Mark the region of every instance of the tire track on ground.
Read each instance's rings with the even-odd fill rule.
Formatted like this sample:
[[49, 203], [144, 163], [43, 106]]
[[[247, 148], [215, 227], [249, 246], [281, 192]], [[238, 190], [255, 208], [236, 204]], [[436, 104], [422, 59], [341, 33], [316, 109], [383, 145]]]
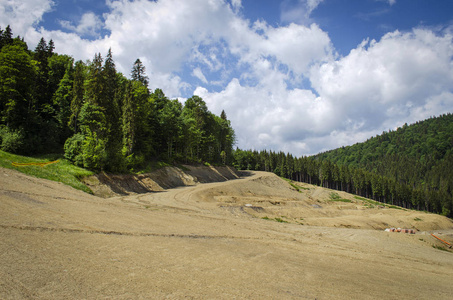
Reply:
[[0, 224], [0, 228], [7, 229], [12, 229], [30, 231], [70, 233], [94, 234], [111, 235], [123, 236], [144, 237], [159, 237], [176, 238], [199, 239], [229, 239], [252, 240], [260, 240], [263, 238], [257, 237], [246, 237], [226, 235], [208, 235], [168, 233], [169, 234], [159, 233], [148, 233], [130, 232], [107, 230], [89, 230], [69, 228], [61, 228], [38, 226], [14, 225], [6, 225]]

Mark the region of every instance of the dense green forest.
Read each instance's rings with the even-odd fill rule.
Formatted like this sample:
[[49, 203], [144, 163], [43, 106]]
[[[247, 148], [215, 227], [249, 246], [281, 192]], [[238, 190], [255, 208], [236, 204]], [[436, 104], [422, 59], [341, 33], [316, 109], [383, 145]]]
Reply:
[[314, 156], [297, 158], [283, 152], [261, 151], [245, 151], [238, 149], [234, 152], [234, 164], [238, 169], [260, 170], [273, 172], [280, 176], [294, 180], [323, 186], [328, 188], [350, 192], [365, 197], [369, 197], [381, 202], [389, 203], [404, 207], [433, 212], [453, 217], [453, 114], [447, 114], [418, 122], [410, 126], [406, 124], [395, 131], [385, 132], [364, 142], [318, 154]]
[[96, 53], [92, 61], [75, 61], [71, 56], [56, 54], [53, 40], [46, 42], [43, 37], [33, 51], [29, 50], [27, 44], [19, 37], [14, 38], [9, 25], [5, 30], [0, 30], [0, 141], [1, 149], [8, 152], [28, 155], [60, 152], [75, 164], [89, 169], [122, 172], [143, 167], [149, 160], [175, 162], [202, 162], [225, 164], [231, 161], [235, 135], [224, 111], [219, 117], [209, 111], [205, 102], [198, 95], [187, 99], [184, 105], [177, 100], [168, 99], [160, 88], [152, 92], [148, 88], [148, 81], [143, 64], [137, 59], [131, 69], [131, 80], [116, 70], [111, 49], [104, 58]]

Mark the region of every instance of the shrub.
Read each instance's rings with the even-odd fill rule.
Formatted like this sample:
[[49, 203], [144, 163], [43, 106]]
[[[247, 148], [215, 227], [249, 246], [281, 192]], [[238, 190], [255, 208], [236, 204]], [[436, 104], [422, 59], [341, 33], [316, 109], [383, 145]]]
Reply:
[[64, 147], [65, 155], [64, 153], [65, 158], [71, 161], [76, 165], [81, 166], [83, 166], [83, 162], [82, 147], [84, 139], [84, 136], [81, 134], [76, 134], [66, 140]]
[[105, 141], [97, 137], [97, 133], [87, 130], [87, 134], [84, 139], [82, 144], [82, 148], [83, 166], [91, 170], [102, 170], [106, 164], [106, 160]]
[[1, 149], [4, 151], [12, 153], [21, 153], [24, 149], [24, 142], [25, 138], [24, 131], [20, 129], [18, 130], [14, 130], [10, 129], [7, 127], [3, 127], [0, 129]]

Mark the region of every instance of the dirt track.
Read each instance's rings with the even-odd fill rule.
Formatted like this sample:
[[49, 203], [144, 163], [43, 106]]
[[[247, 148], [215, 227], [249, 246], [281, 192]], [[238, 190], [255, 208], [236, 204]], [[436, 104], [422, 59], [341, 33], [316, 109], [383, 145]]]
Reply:
[[[210, 183], [153, 193], [104, 199], [89, 195], [58, 183], [30, 177], [12, 170], [0, 169], [0, 299], [100, 299], [138, 299], [187, 298], [230, 299], [234, 298], [277, 299], [451, 299], [453, 294], [453, 253], [434, 249], [431, 245], [441, 245], [425, 231], [434, 232], [451, 242], [453, 223], [445, 218], [425, 213], [384, 208], [369, 208], [352, 197], [350, 204], [328, 201], [329, 190], [308, 186], [300, 194], [273, 174], [257, 172], [241, 179], [218, 183]], [[416, 235], [383, 232], [385, 226], [418, 228]], [[279, 223], [274, 218], [287, 222]]]

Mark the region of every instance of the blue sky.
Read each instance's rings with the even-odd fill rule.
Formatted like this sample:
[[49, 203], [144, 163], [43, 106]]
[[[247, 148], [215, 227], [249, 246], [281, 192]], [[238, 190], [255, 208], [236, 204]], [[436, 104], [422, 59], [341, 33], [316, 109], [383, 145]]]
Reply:
[[84, 60], [91, 59], [97, 51], [104, 55], [111, 47], [118, 71], [128, 76], [135, 58], [140, 58], [145, 65], [150, 81], [150, 88], [162, 88], [167, 96], [182, 100], [195, 94], [203, 98], [212, 112], [219, 114], [223, 108], [237, 133], [237, 147], [248, 149], [265, 149], [280, 150], [298, 155], [307, 155], [363, 141], [372, 136], [402, 125], [453, 111], [453, 0], [260, 0], [160, 0], [156, 1], [136, 0], [110, 0], [106, 1], [76, 0], [0, 0], [0, 25], [3, 29], [10, 23], [14, 34], [24, 37], [30, 48], [34, 48], [41, 37], [55, 42], [56, 51]]

